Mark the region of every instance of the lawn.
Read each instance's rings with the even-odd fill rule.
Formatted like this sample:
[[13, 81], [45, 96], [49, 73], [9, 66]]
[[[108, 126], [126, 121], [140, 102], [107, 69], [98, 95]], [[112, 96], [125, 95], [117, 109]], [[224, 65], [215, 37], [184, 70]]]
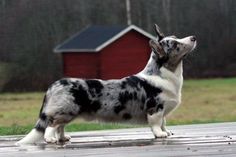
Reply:
[[[168, 125], [192, 124], [195, 123], [223, 122], [236, 121], [236, 78], [230, 78], [228, 79], [220, 79], [198, 80], [188, 80], [184, 82], [182, 103], [178, 109], [171, 114], [168, 118]], [[33, 126], [37, 119], [38, 113], [40, 109], [43, 98], [44, 93], [6, 93], [0, 94], [0, 135], [19, 134], [24, 134], [30, 130]], [[109, 124], [87, 123], [81, 120], [76, 120], [67, 126], [66, 130], [69, 131], [94, 130], [107, 129], [112, 129], [134, 127], [138, 127], [126, 124]]]

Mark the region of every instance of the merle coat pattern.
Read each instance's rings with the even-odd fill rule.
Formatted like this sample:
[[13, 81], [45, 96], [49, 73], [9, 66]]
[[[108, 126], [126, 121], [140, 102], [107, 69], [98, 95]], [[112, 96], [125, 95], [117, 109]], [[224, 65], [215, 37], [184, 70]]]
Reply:
[[43, 137], [46, 142], [51, 143], [62, 143], [69, 140], [69, 136], [64, 135], [64, 126], [77, 117], [79, 117], [90, 120], [98, 119], [98, 120], [114, 122], [120, 121], [142, 123], [149, 123], [155, 137], [166, 137], [173, 134], [165, 128], [165, 117], [181, 103], [181, 91], [183, 82], [182, 71], [182, 59], [191, 51], [196, 47], [196, 39], [193, 35], [182, 39], [178, 39], [174, 36], [165, 37], [160, 31], [157, 25], [154, 26], [157, 34], [157, 41], [151, 40], [150, 44], [152, 51], [149, 61], [143, 71], [135, 75], [115, 80], [83, 79], [69, 78], [65, 78], [57, 81], [51, 85], [46, 93], [41, 110], [40, 109], [39, 119], [36, 124], [34, 129], [24, 138], [16, 144], [31, 144], [36, 142]]

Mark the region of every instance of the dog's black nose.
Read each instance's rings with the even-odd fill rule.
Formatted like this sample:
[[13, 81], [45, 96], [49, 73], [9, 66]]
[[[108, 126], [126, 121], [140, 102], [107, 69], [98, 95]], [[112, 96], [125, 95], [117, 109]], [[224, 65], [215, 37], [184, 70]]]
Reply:
[[196, 41], [196, 37], [194, 36], [193, 36], [189, 39], [193, 42]]

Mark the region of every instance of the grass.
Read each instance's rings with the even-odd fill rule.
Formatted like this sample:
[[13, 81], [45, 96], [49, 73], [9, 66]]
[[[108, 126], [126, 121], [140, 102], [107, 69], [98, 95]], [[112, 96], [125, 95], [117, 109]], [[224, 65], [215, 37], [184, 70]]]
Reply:
[[[99, 130], [110, 129], [131, 128], [138, 126], [136, 125], [129, 125], [125, 124], [109, 123], [87, 123], [83, 122], [77, 123], [73, 122], [73, 123], [68, 125], [65, 130], [70, 132], [81, 131]], [[16, 135], [25, 134], [29, 132], [29, 131], [35, 126], [31, 124], [29, 125], [20, 126], [20, 125], [13, 124], [12, 126], [1, 126], [0, 129], [0, 135]]]
[[236, 78], [231, 78], [229, 79], [221, 79], [199, 80], [189, 80], [184, 83], [183, 94], [183, 98], [181, 106], [177, 109], [169, 119], [170, 124], [183, 124], [202, 123], [217, 122], [221, 122], [236, 121]]
[[[178, 109], [171, 114], [168, 118], [168, 125], [190, 124], [199, 123], [219, 122], [223, 122], [236, 121], [236, 78], [230, 78], [228, 79], [222, 79], [188, 80], [184, 82], [182, 103]], [[23, 134], [27, 133], [33, 126], [37, 119], [38, 113], [40, 109], [43, 98], [44, 93], [5, 93], [0, 95], [0, 135]], [[90, 130], [113, 129], [121, 128], [138, 127], [134, 126], [126, 124], [109, 124], [97, 123], [87, 123], [81, 120], [76, 120], [68, 125], [65, 131], [79, 131]]]

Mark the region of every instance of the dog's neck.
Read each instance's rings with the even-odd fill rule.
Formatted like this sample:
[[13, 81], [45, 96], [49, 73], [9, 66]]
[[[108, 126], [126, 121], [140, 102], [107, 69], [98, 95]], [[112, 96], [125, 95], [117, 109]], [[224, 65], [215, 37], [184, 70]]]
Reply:
[[147, 65], [145, 67], [140, 73], [146, 75], [159, 75], [160, 73], [160, 67], [163, 66], [159, 63], [157, 61], [155, 53], [154, 54], [153, 50], [148, 61]]
[[168, 93], [170, 93], [175, 96], [179, 100], [181, 100], [181, 93], [183, 82], [183, 65], [182, 61], [180, 61], [176, 68], [174, 72], [165, 67], [163, 64], [160, 66], [161, 63], [158, 63], [153, 56], [153, 52], [146, 66], [141, 72], [136, 75], [138, 75], [143, 78], [147, 80], [154, 85], [155, 85], [163, 89]]
[[174, 72], [174, 74], [178, 77], [182, 77], [183, 75], [183, 61], [180, 61], [177, 67]]
[[157, 76], [163, 79], [168, 80], [173, 82], [179, 87], [181, 87], [183, 82], [183, 64], [181, 60], [177, 66], [174, 71], [172, 71], [167, 68], [163, 65], [163, 61], [162, 60], [158, 60], [155, 58], [156, 56], [154, 52], [152, 52], [148, 62], [144, 69], [138, 74], [149, 76]]
[[146, 75], [157, 75], [161, 76], [161, 73], [160, 69], [164, 67], [165, 68], [170, 71], [171, 71], [177, 76], [182, 76], [183, 70], [183, 66], [182, 61], [179, 62], [177, 66], [174, 70], [168, 69], [169, 68], [164, 65], [165, 59], [162, 59], [156, 58], [156, 54], [153, 52], [152, 52], [148, 61], [147, 65], [145, 67], [140, 73]]

